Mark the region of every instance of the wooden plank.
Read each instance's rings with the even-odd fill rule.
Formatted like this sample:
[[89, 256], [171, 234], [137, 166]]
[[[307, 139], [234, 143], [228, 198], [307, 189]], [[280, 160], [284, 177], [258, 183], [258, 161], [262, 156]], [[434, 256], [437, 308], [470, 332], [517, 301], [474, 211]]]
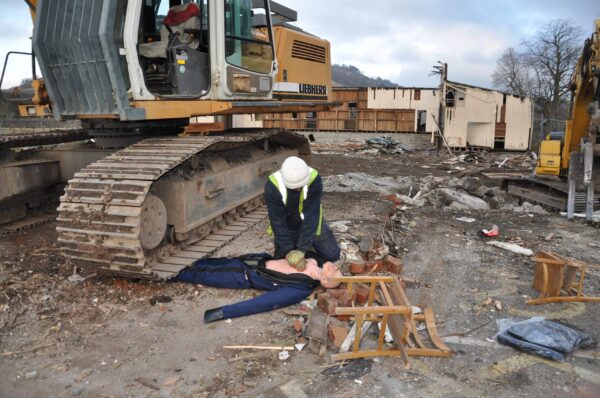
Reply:
[[364, 350], [366, 351], [352, 352], [336, 354], [331, 355], [331, 359], [334, 361], [338, 361], [354, 359], [363, 358], [382, 356], [401, 356], [401, 352], [398, 350], [387, 350], [383, 351], [371, 350]]
[[551, 303], [556, 303], [567, 302], [565, 303], [574, 302], [600, 302], [600, 297], [576, 296], [557, 296], [553, 297], [549, 297], [534, 299], [527, 300], [527, 304], [532, 305], [544, 304]]
[[379, 314], [386, 315], [384, 314], [397, 315], [406, 315], [411, 313], [412, 309], [408, 307], [404, 306], [373, 306], [369, 307], [368, 306], [364, 307], [337, 307], [335, 313], [337, 315], [356, 315], [354, 316], [363, 315]]
[[447, 357], [451, 355], [451, 352], [448, 352], [436, 349], [420, 348], [407, 348], [407, 352], [409, 356], [419, 356], [442, 357]]
[[379, 282], [380, 288], [383, 294], [385, 302], [383, 302], [387, 305], [392, 305], [393, 302], [390, 295], [388, 290], [387, 287], [384, 282]]
[[[360, 343], [363, 336], [362, 337], [362, 333], [363, 315], [356, 315], [356, 332], [354, 341], [353, 352], [358, 352], [360, 348]], [[336, 312], [337, 314], [337, 309]]]
[[369, 283], [376, 282], [374, 283], [381, 282], [389, 283], [394, 281], [394, 276], [343, 276], [341, 277], [332, 277], [328, 278], [331, 282], [350, 283]]

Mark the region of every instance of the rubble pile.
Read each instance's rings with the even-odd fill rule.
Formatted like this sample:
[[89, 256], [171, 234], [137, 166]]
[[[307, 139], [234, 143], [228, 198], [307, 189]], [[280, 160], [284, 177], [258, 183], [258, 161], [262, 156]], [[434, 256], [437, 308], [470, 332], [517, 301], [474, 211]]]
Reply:
[[526, 202], [519, 205], [516, 199], [511, 198], [501, 189], [497, 187], [487, 187], [476, 177], [469, 176], [460, 178], [456, 177], [434, 176], [418, 177], [414, 176], [386, 177], [375, 177], [362, 173], [349, 173], [341, 175], [330, 176], [324, 178], [324, 192], [354, 192], [361, 191], [378, 193], [398, 204], [416, 207], [429, 206], [446, 210], [463, 211], [481, 211], [494, 210], [511, 211], [517, 213], [547, 214], [543, 207]]
[[376, 149], [378, 153], [391, 155], [408, 152], [411, 152], [412, 150], [409, 146], [405, 145], [390, 137], [374, 137], [366, 140], [364, 149], [367, 150], [372, 149]]

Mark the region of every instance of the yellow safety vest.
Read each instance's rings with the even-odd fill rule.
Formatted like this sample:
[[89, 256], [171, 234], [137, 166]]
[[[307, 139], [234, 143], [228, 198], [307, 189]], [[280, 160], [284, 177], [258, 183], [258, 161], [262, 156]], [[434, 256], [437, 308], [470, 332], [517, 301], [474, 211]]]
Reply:
[[[282, 200], [285, 206], [287, 201], [287, 189], [284, 183], [281, 171], [277, 171], [269, 176], [269, 179], [274, 186], [278, 189], [282, 197]], [[309, 183], [305, 186], [302, 189], [299, 202], [299, 208], [300, 218], [304, 221], [303, 206], [304, 200], [306, 200], [308, 196], [308, 191], [310, 186], [314, 181], [318, 175], [318, 172], [316, 170], [309, 167], [310, 174]], [[319, 222], [318, 227], [316, 232], [316, 236], [320, 236], [322, 227], [322, 222], [323, 214], [322, 205], [320, 205], [320, 209]], [[269, 223], [267, 230], [267, 235], [273, 235], [272, 227]]]

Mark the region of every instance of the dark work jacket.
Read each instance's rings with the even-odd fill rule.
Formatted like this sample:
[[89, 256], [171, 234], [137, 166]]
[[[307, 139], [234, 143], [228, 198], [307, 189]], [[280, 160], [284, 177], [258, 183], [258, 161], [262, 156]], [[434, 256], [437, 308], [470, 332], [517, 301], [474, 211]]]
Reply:
[[[303, 204], [304, 221], [300, 218], [299, 203], [301, 191], [287, 189], [287, 202], [284, 206], [281, 194], [271, 181], [267, 180], [264, 191], [265, 201], [267, 205], [269, 217], [275, 240], [276, 256], [280, 257], [284, 256], [292, 250], [299, 250], [305, 253], [310, 250], [318, 228], [320, 213], [321, 201], [323, 190], [322, 178], [319, 174], [309, 187], [307, 198]], [[322, 224], [322, 231], [326, 228], [324, 218]]]

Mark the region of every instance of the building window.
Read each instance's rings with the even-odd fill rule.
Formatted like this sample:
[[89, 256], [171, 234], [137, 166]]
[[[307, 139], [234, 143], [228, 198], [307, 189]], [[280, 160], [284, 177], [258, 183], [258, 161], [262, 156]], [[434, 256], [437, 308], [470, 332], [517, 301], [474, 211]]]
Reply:
[[455, 106], [455, 94], [454, 90], [448, 90], [446, 93], [445, 99], [446, 107], [448, 107], [450, 108]]
[[419, 89], [415, 89], [414, 92], [414, 100], [416, 101], [421, 99], [421, 90]]

